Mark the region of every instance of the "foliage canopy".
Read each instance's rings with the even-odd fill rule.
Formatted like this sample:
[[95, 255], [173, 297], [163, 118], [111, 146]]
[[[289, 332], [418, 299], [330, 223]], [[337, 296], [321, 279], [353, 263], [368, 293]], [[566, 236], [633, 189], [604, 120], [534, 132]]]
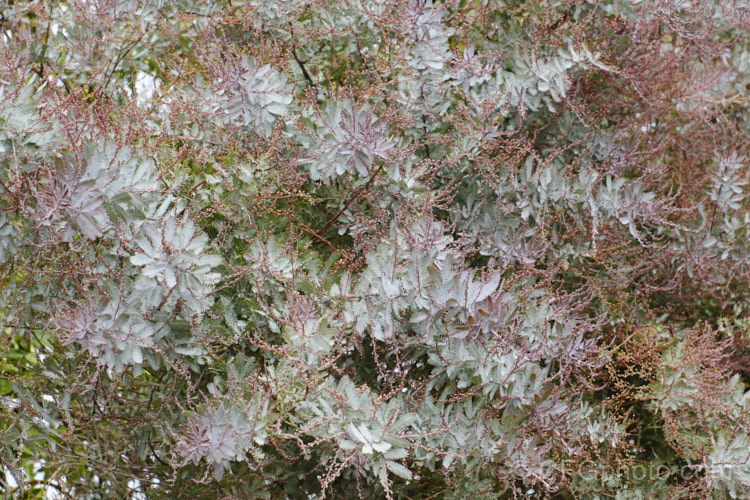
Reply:
[[5, 474], [2, 491], [27, 498], [468, 498], [747, 498], [750, 494], [750, 200], [747, 195], [750, 67], [750, 13], [745, 2], [730, 0], [345, 0], [8, 0], [0, 6], [0, 331], [6, 355], [0, 360], [0, 458]]

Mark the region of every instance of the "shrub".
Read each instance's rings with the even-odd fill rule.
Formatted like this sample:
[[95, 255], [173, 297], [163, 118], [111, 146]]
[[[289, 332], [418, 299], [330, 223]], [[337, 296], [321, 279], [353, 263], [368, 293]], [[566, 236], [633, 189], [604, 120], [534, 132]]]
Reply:
[[644, 498], [747, 497], [750, 486], [747, 299], [750, 274], [748, 167], [749, 12], [740, 2], [641, 0], [566, 1], [300, 0], [202, 2], [15, 0], [0, 6], [0, 263], [0, 320], [7, 354], [0, 364], [0, 452], [7, 495], [90, 498]]

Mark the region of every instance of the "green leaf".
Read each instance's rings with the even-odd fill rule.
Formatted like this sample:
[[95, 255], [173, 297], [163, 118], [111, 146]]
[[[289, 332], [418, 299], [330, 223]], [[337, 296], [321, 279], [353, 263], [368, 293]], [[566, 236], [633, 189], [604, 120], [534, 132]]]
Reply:
[[386, 460], [386, 465], [388, 470], [392, 472], [399, 477], [406, 480], [411, 480], [413, 476], [410, 470], [404, 466], [399, 463], [395, 462], [391, 460]]

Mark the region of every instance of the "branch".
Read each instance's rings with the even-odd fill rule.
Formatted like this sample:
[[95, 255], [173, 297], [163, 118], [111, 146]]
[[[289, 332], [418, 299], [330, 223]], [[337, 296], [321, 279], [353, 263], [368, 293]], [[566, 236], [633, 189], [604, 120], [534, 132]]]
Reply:
[[382, 163], [377, 170], [367, 182], [354, 193], [346, 203], [342, 209], [319, 230], [318, 229], [317, 233], [324, 234], [335, 222], [338, 218], [350, 205], [359, 195], [371, 185], [375, 178], [379, 175], [383, 168]]
[[290, 28], [292, 44], [291, 45], [291, 52], [295, 60], [300, 67], [304, 77], [308, 82], [311, 88], [317, 92], [317, 87], [307, 70], [305, 66], [303, 61], [301, 61], [296, 52], [296, 47], [294, 30], [293, 25], [289, 23]]
[[305, 232], [317, 238], [328, 245], [334, 252], [338, 250], [329, 242], [329, 241], [316, 232], [310, 228], [304, 225], [299, 225], [293, 223], [292, 226]]

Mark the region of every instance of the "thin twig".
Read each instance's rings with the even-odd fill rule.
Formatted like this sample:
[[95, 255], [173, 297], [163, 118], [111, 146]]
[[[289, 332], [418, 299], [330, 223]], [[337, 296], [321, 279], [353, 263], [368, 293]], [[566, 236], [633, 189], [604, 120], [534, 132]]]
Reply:
[[347, 210], [350, 205], [362, 192], [368, 188], [383, 169], [383, 165], [381, 165], [367, 182], [354, 193], [346, 203], [342, 209], [319, 230], [316, 232], [320, 234], [324, 234], [335, 222], [342, 213]]
[[310, 228], [304, 225], [292, 224], [292, 226], [305, 232], [317, 238], [328, 245], [334, 252], [337, 250], [329, 241], [316, 232]]

